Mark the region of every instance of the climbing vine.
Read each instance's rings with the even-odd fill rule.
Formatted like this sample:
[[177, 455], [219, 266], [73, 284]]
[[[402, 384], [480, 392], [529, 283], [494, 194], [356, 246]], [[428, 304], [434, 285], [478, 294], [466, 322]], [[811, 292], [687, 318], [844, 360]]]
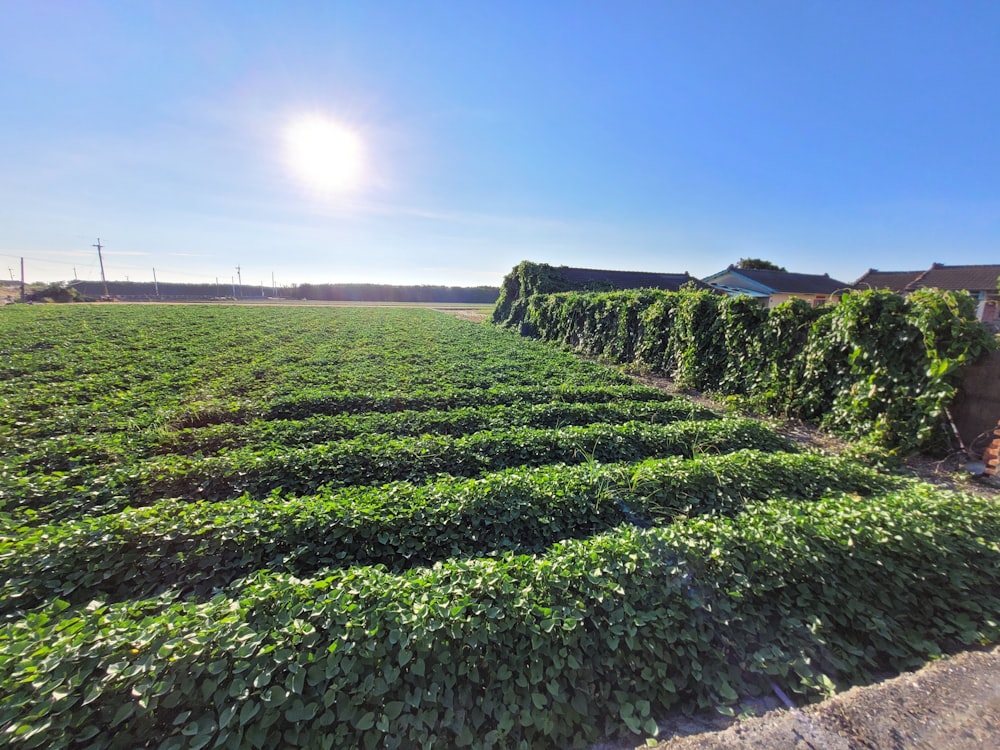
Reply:
[[[967, 294], [923, 289], [906, 298], [881, 290], [848, 293], [836, 307], [814, 308], [797, 299], [768, 310], [748, 296], [725, 298], [703, 290], [685, 289], [678, 292], [636, 290], [605, 293], [561, 292], [545, 288], [544, 266], [521, 264], [513, 275], [531, 271], [533, 278], [517, 282], [517, 288], [541, 290], [520, 298], [495, 314], [497, 324], [520, 328], [523, 333], [621, 363], [637, 363], [670, 376], [683, 386], [744, 398], [751, 405], [767, 413], [811, 419], [836, 432], [900, 454], [931, 447], [944, 410], [956, 395], [960, 369], [994, 347], [990, 335], [975, 319], [973, 300]], [[504, 291], [516, 286], [505, 282]]]

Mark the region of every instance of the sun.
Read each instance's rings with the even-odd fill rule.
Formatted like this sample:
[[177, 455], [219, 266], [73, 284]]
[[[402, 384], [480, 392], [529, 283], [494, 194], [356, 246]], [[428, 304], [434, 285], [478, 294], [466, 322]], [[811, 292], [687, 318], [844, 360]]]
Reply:
[[289, 166], [296, 176], [311, 188], [324, 192], [347, 192], [359, 188], [363, 176], [364, 154], [362, 141], [354, 131], [333, 119], [319, 115], [307, 115], [292, 121], [287, 127], [285, 133], [285, 153]]

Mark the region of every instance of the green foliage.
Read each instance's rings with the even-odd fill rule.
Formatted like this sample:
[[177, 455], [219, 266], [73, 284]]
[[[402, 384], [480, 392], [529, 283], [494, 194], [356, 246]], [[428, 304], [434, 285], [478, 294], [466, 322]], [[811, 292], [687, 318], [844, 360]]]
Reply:
[[708, 389], [715, 389], [723, 378], [726, 355], [725, 346], [725, 335], [720, 325], [719, 306], [719, 297], [709, 290], [681, 292], [679, 301], [674, 310], [670, 339], [675, 365], [674, 377], [681, 386]]
[[539, 553], [561, 539], [589, 536], [624, 523], [661, 524], [684, 516], [737, 513], [747, 502], [778, 498], [817, 499], [832, 490], [868, 494], [900, 483], [844, 460], [813, 455], [743, 451], [690, 458], [648, 459], [642, 463], [518, 468], [472, 480], [447, 477], [424, 484], [402, 482], [376, 487], [350, 487], [299, 497], [277, 492], [261, 499], [247, 494], [228, 501], [201, 504], [166, 499], [149, 507], [24, 530], [18, 538], [0, 542], [0, 614], [37, 606], [55, 596], [72, 603], [84, 603], [96, 595], [117, 600], [158, 595], [170, 587], [185, 593], [208, 593], [262, 567], [306, 576], [324, 567], [381, 564], [397, 571], [457, 556], [493, 555], [506, 550]]
[[724, 705], [776, 682], [792, 693], [815, 695], [887, 667], [900, 669], [959, 645], [974, 645], [998, 637], [1000, 549], [1000, 525], [992, 502], [913, 488], [860, 501], [844, 494], [808, 503], [781, 501], [752, 505], [734, 518], [706, 516], [651, 530], [620, 529], [591, 539], [566, 542], [537, 557], [507, 554], [495, 559], [457, 560], [395, 574], [378, 566], [334, 570], [313, 578], [263, 572], [204, 602], [175, 602], [166, 597], [78, 607], [59, 601], [4, 626], [0, 646], [0, 720], [9, 747], [131, 747], [155, 741], [158, 747], [564, 747], [591, 743], [622, 730], [655, 734], [654, 713], [666, 707]]
[[806, 387], [807, 378], [826, 377], [835, 382], [840, 376], [837, 372], [826, 369], [823, 358], [826, 327], [829, 323], [829, 308], [814, 308], [804, 301], [795, 299], [769, 310], [762, 332], [759, 352], [754, 353], [761, 363], [760, 374], [746, 391], [767, 410], [785, 416], [799, 416], [809, 419], [819, 419], [829, 398], [827, 391], [819, 388], [813, 383]]
[[657, 371], [668, 373], [676, 371], [677, 357], [675, 350], [677, 339], [672, 335], [677, 309], [683, 296], [682, 293], [665, 292], [655, 296], [644, 311], [640, 313], [641, 331], [640, 340], [636, 348], [637, 361]]
[[901, 452], [931, 445], [944, 409], [955, 398], [958, 370], [991, 349], [986, 330], [975, 321], [974, 307], [968, 295], [925, 290], [904, 298], [882, 290], [847, 295], [829, 318], [829, 329], [817, 340], [822, 342], [823, 352], [815, 345], [809, 353], [823, 364], [811, 366], [812, 378], [805, 381], [805, 388], [829, 394], [822, 410], [822, 422], [841, 433]]
[[537, 337], [619, 362], [637, 362], [672, 376], [682, 386], [744, 397], [749, 403], [774, 414], [817, 420], [838, 433], [863, 440], [878, 449], [904, 454], [933, 446], [943, 411], [955, 396], [959, 369], [990, 350], [993, 344], [984, 328], [975, 320], [973, 301], [965, 294], [924, 290], [905, 298], [882, 290], [845, 294], [839, 306], [816, 309], [797, 299], [766, 311], [749, 297], [721, 298], [707, 291], [683, 290], [677, 293], [655, 292], [596, 294], [573, 293], [537, 295], [526, 298], [524, 327]]
[[[509, 403], [489, 404], [491, 399], [508, 399], [511, 389], [486, 391], [464, 390], [460, 400], [453, 391], [449, 400], [441, 393], [441, 403], [470, 400], [471, 405], [448, 408], [409, 409], [386, 413], [374, 410], [353, 414], [340, 409], [330, 415], [322, 412], [330, 407], [330, 399], [324, 399], [313, 412], [298, 411], [304, 407], [303, 401], [295, 401], [295, 411], [311, 414], [303, 419], [256, 420], [247, 424], [223, 424], [197, 429], [185, 429], [164, 433], [155, 452], [194, 454], [251, 446], [299, 446], [376, 434], [392, 437], [416, 436], [424, 434], [458, 436], [480, 431], [519, 427], [548, 428], [597, 424], [620, 424], [630, 421], [664, 424], [684, 420], [714, 418], [712, 411], [686, 400], [671, 398], [662, 391], [654, 389], [584, 387], [570, 391], [564, 389], [524, 388], [523, 393]], [[393, 406], [409, 405], [413, 400], [402, 397], [390, 399]], [[574, 402], [568, 399], [602, 399]], [[439, 400], [428, 398], [424, 404]], [[383, 399], [379, 406], [390, 400]]]
[[664, 293], [647, 290], [632, 290], [594, 295], [577, 292], [549, 295], [534, 295], [528, 299], [524, 327], [543, 339], [557, 341], [587, 354], [606, 357], [621, 362], [631, 361], [635, 356], [643, 334], [642, 312]]
[[537, 294], [567, 291], [570, 287], [559, 276], [555, 268], [549, 265], [522, 261], [504, 278], [493, 316], [494, 322], [499, 323], [512, 320], [522, 321], [523, 316], [517, 314], [517, 306], [519, 302]]
[[787, 268], [778, 265], [766, 260], [757, 258], [741, 258], [735, 268], [741, 269], [762, 270], [771, 270], [775, 271], [786, 272]]
[[[775, 682], [803, 698], [966, 645], [997, 640], [1000, 556], [995, 506], [875, 472], [849, 460], [798, 453], [772, 431], [746, 420], [722, 420], [680, 398], [632, 385], [618, 372], [508, 331], [417, 310], [141, 306], [19, 306], [0, 312], [0, 644], [0, 733], [11, 748], [479, 747], [516, 748], [581, 746], [626, 733], [656, 735], [655, 718], [673, 707], [726, 706]], [[928, 370], [946, 370], [975, 344], [948, 304], [914, 301], [914, 335], [885, 358], [851, 356], [867, 335], [864, 320], [889, 317], [893, 303], [868, 300], [842, 321], [795, 303], [768, 313], [748, 303], [689, 293], [629, 292], [599, 297], [574, 292], [516, 300], [554, 340], [617, 360], [639, 359], [750, 399], [811, 409], [843, 396], [839, 379], [884, 368], [932, 341]], [[754, 359], [774, 353], [774, 368], [754, 368]]]
[[[167, 455], [115, 468], [94, 467], [49, 475], [32, 474], [0, 478], [0, 486], [11, 498], [0, 509], [18, 520], [74, 518], [89, 512], [109, 513], [130, 505], [145, 505], [162, 498], [177, 497], [187, 500], [215, 500], [235, 497], [246, 492], [259, 496], [276, 489], [305, 494], [324, 487], [429, 479], [441, 473], [469, 477], [509, 467], [560, 463], [636, 461], [646, 457], [687, 456], [706, 451], [728, 452], [753, 446], [763, 450], [792, 450], [788, 441], [752, 419], [692, 420], [661, 425], [629, 422], [619, 425], [600, 424], [554, 429], [518, 428], [479, 432], [453, 438], [433, 435], [399, 438], [368, 436], [296, 448], [236, 449], [211, 457]], [[86, 485], [89, 491], [81, 497], [80, 487]]]
[[34, 290], [27, 295], [27, 299], [31, 301], [54, 303], [65, 303], [79, 301], [81, 296], [75, 288], [59, 283], [54, 283]]
[[490, 388], [451, 388], [443, 391], [415, 389], [405, 392], [377, 392], [371, 393], [322, 389], [303, 389], [298, 393], [274, 399], [262, 416], [268, 420], [300, 419], [320, 415], [365, 415], [438, 410], [451, 410], [477, 407], [539, 405], [558, 403], [594, 404], [615, 400], [627, 399], [665, 402], [670, 400], [670, 396], [654, 389], [637, 389], [632, 385], [624, 386], [616, 385], [594, 386], [539, 385], [535, 386], [497, 386]]

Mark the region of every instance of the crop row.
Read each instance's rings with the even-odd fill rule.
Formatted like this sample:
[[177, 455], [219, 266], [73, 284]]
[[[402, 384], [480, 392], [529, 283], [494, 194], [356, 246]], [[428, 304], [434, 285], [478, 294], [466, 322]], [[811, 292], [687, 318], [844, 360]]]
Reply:
[[654, 525], [693, 515], [737, 513], [746, 503], [780, 497], [813, 500], [834, 491], [868, 494], [899, 482], [844, 460], [805, 454], [769, 453], [746, 450], [720, 456], [650, 460], [637, 464], [562, 466], [512, 470], [474, 479], [443, 478], [428, 484], [397, 483], [380, 487], [353, 487], [306, 497], [272, 496], [261, 500], [246, 496], [217, 503], [191, 503], [169, 500], [147, 507], [26, 530], [19, 538], [0, 542], [0, 615], [31, 608], [55, 597], [75, 604], [105, 597], [115, 600], [153, 596], [167, 590], [204, 595], [262, 567], [306, 576], [326, 567], [380, 564], [395, 572], [449, 558], [495, 555], [508, 550], [539, 553], [558, 541], [601, 533], [621, 524]]
[[259, 497], [277, 489], [294, 494], [314, 493], [319, 487], [377, 484], [400, 480], [421, 481], [440, 473], [467, 477], [511, 467], [584, 462], [635, 462], [649, 457], [690, 456], [703, 451], [724, 453], [747, 448], [775, 451], [792, 449], [787, 440], [754, 420], [722, 419], [655, 425], [633, 422], [617, 425], [600, 424], [551, 430], [524, 428], [480, 432], [455, 438], [430, 435], [391, 439], [372, 436], [305, 447], [267, 451], [237, 450], [211, 457], [166, 455], [95, 475], [93, 468], [49, 475], [5, 476], [0, 479], [0, 499], [8, 522], [54, 519], [113, 512], [129, 504], [147, 504], [163, 498], [177, 497], [189, 500], [219, 500], [247, 493]]
[[[658, 423], [716, 417], [711, 411], [683, 398], [677, 398], [656, 389], [615, 386], [566, 389], [536, 388], [479, 390], [417, 395], [392, 394], [383, 396], [344, 394], [322, 397], [322, 408], [331, 412], [297, 418], [252, 419], [243, 412], [188, 413], [173, 420], [173, 425], [205, 424], [150, 431], [141, 436], [116, 433], [65, 435], [22, 444], [22, 453], [8, 462], [8, 469], [24, 473], [66, 471], [85, 465], [114, 463], [155, 454], [206, 454], [243, 447], [283, 446], [292, 447], [375, 434], [394, 437], [431, 433], [456, 436], [488, 429], [511, 427], [549, 428], [605, 422], [615, 424], [636, 420]], [[295, 412], [308, 415], [308, 409]]]
[[629, 382], [620, 374], [537, 344], [526, 345], [517, 337], [426, 310], [127, 306], [111, 309], [62, 307], [4, 309], [0, 379], [0, 449], [17, 454], [23, 439], [98, 432], [142, 432], [188, 414], [243, 412], [312, 389], [331, 392], [380, 393], [549, 385], [621, 385]]
[[712, 411], [683, 398], [657, 399], [649, 400], [634, 399], [605, 402], [546, 402], [491, 406], [473, 405], [445, 409], [413, 410], [385, 413], [372, 410], [362, 414], [323, 414], [302, 419], [280, 419], [179, 431], [164, 438], [157, 447], [158, 453], [212, 453], [244, 447], [265, 445], [294, 447], [377, 434], [389, 437], [399, 437], [431, 434], [455, 437], [481, 431], [523, 427], [552, 429], [567, 426], [581, 426], [597, 424], [621, 424], [631, 421], [664, 424], [680, 421], [718, 418]]
[[780, 500], [750, 505], [735, 517], [703, 516], [648, 530], [621, 528], [605, 535], [558, 544], [543, 555], [456, 560], [395, 574], [379, 566], [332, 570], [318, 579], [259, 572], [231, 593], [205, 602], [178, 602], [165, 598], [73, 609], [60, 601], [3, 626], [0, 642], [0, 728], [9, 747], [157, 747], [163, 750], [210, 747], [580, 747], [623, 730], [654, 734], [656, 713], [676, 705], [724, 705], [776, 683], [788, 691], [817, 694], [887, 667], [907, 668], [919, 659], [1000, 636], [1000, 519], [989, 501], [912, 487], [862, 500], [844, 494], [806, 503]]
[[603, 402], [625, 400], [649, 402], [668, 402], [676, 397], [661, 390], [629, 384], [593, 385], [546, 385], [541, 383], [529, 386], [496, 386], [489, 388], [448, 389], [443, 391], [428, 390], [360, 392], [323, 389], [303, 389], [295, 394], [278, 398], [268, 405], [264, 417], [268, 419], [303, 419], [314, 415], [361, 414], [372, 412], [389, 413], [410, 410], [422, 410], [509, 405], [564, 403], [569, 404], [597, 404]]

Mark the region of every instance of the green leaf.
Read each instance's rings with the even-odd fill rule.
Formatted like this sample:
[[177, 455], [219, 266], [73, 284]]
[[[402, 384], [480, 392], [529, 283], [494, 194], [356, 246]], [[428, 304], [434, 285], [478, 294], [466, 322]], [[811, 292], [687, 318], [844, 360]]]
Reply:
[[738, 694], [729, 683], [723, 680], [716, 683], [716, 688], [720, 696], [727, 701], [733, 701], [737, 700], [739, 696]]
[[292, 723], [307, 721], [311, 721], [316, 715], [318, 708], [317, 704], [313, 703], [306, 704], [300, 699], [296, 698], [291, 707], [285, 711], [285, 716], [286, 720]]
[[[261, 709], [261, 703], [251, 699], [244, 703], [240, 709], [239, 722], [241, 727], [246, 726], [251, 720], [257, 716]], [[220, 717], [220, 728], [224, 728], [228, 723], [228, 718], [224, 721]], [[227, 712], [230, 708], [235, 709], [235, 706], [226, 708]], [[224, 711], [223, 716], [226, 716]]]
[[282, 704], [287, 699], [287, 694], [283, 687], [277, 685], [273, 685], [265, 689], [261, 694], [261, 700], [264, 705], [269, 708], [274, 708]]
[[385, 715], [392, 721], [396, 720], [402, 712], [405, 705], [403, 701], [391, 701], [386, 704], [384, 710]]
[[119, 706], [108, 726], [112, 728], [122, 723], [132, 716], [135, 710], [135, 705], [131, 703], [124, 703]]

